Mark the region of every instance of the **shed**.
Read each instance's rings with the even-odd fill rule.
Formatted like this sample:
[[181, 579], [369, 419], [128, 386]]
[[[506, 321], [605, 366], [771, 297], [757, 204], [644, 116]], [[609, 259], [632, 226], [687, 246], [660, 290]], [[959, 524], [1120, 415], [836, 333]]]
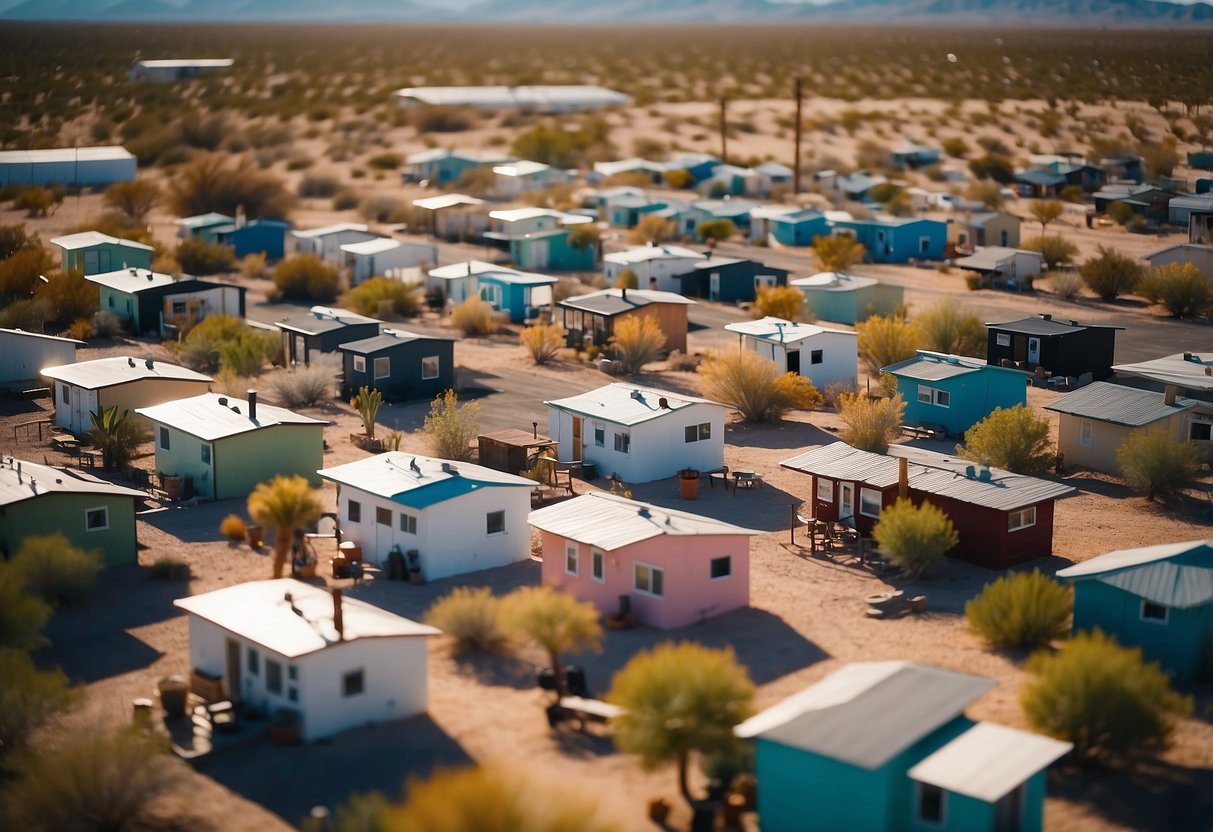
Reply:
[[1171, 224], [1184, 227], [1188, 227], [1190, 218], [1193, 213], [1204, 213], [1213, 212], [1213, 192], [1207, 192], [1203, 194], [1191, 195], [1179, 195], [1172, 198], [1168, 204], [1168, 220]]
[[202, 59], [165, 59], [136, 61], [128, 73], [128, 81], [136, 82], [170, 83], [194, 79], [202, 75], [230, 69], [234, 64], [234, 60], [229, 58], [216, 59], [204, 58]]
[[760, 206], [750, 211], [750, 241], [757, 243], [773, 241], [785, 246], [810, 246], [816, 237], [829, 235], [830, 231], [829, 223], [824, 214], [814, 208], [799, 208], [791, 206]]
[[546, 436], [538, 434], [537, 427], [531, 434], [519, 429], [509, 429], [481, 435], [477, 438], [478, 462], [487, 468], [508, 473], [519, 473], [532, 467], [531, 460], [532, 456], [546, 449], [555, 447], [557, 443]]
[[76, 350], [85, 343], [75, 339], [28, 332], [18, 329], [0, 328], [0, 385], [37, 380], [45, 367], [69, 364], [75, 361]]
[[474, 240], [489, 227], [487, 203], [482, 199], [458, 193], [452, 193], [417, 199], [413, 201], [413, 205], [425, 212], [419, 222], [421, 227], [442, 240], [470, 242]]
[[52, 238], [49, 242], [62, 250], [61, 264], [64, 271], [79, 270], [86, 276], [108, 273], [117, 270], [129, 268], [151, 269], [153, 246], [129, 240], [121, 239], [94, 231], [86, 231]]
[[1040, 169], [1030, 169], [1015, 174], [1014, 180], [1017, 187], [1018, 195], [1022, 198], [1040, 198], [1055, 197], [1067, 183], [1066, 177], [1053, 171]]
[[434, 268], [427, 272], [426, 287], [427, 293], [436, 292], [450, 305], [456, 305], [471, 297], [478, 295], [478, 275], [511, 267], [481, 260], [470, 260]]
[[960, 436], [995, 410], [1026, 404], [1029, 375], [1023, 371], [988, 363], [980, 359], [919, 350], [914, 357], [882, 369], [896, 378], [898, 391], [905, 403], [904, 423], [914, 426], [942, 426], [949, 435]]
[[873, 316], [892, 314], [904, 306], [904, 289], [899, 285], [885, 283], [873, 278], [837, 272], [821, 272], [809, 277], [792, 279], [788, 284], [801, 290], [805, 297], [805, 305], [816, 319], [853, 325]]
[[370, 232], [368, 226], [362, 223], [340, 223], [316, 228], [291, 231], [297, 254], [311, 254], [336, 265], [345, 265], [346, 255], [341, 249], [343, 245], [377, 239], [381, 236]]
[[768, 316], [759, 320], [730, 323], [725, 329], [739, 334], [739, 345], [773, 361], [780, 372], [794, 372], [809, 378], [817, 389], [823, 391], [832, 384], [853, 388], [857, 385], [857, 334], [852, 331], [825, 328], [811, 324], [788, 321], [780, 318]]
[[605, 279], [608, 286], [615, 286], [623, 272], [629, 270], [635, 274], [637, 279], [637, 289], [654, 289], [665, 292], [678, 292], [681, 287], [679, 276], [685, 273], [697, 263], [706, 259], [706, 254], [684, 247], [669, 244], [632, 247], [623, 251], [605, 254], [603, 258]]
[[652, 185], [660, 185], [664, 183], [665, 168], [663, 164], [645, 159], [634, 157], [622, 160], [594, 162], [592, 169], [594, 174], [604, 180], [617, 176], [630, 174], [646, 176]]
[[690, 175], [693, 183], [701, 181], [709, 176], [722, 162], [710, 154], [690, 152], [675, 154], [665, 162], [665, 170], [667, 177], [673, 171], [684, 171]]
[[751, 302], [756, 299], [758, 291], [786, 285], [789, 273], [786, 269], [769, 266], [757, 260], [725, 257], [713, 257], [710, 253], [707, 258], [694, 263], [689, 270], [678, 276], [679, 292], [685, 296], [703, 298], [716, 302], [734, 303], [739, 302]]
[[717, 520], [597, 491], [531, 512], [528, 523], [540, 532], [543, 560], [542, 583], [594, 604], [605, 615], [617, 613], [624, 597], [640, 623], [659, 629], [681, 628], [749, 605], [749, 557], [750, 537], [761, 533]]
[[405, 108], [420, 105], [443, 106], [466, 106], [489, 110], [519, 109], [543, 113], [561, 113], [594, 111], [617, 106], [625, 106], [631, 101], [627, 95], [599, 86], [584, 84], [565, 84], [560, 85], [484, 86], [444, 86], [403, 88], [394, 93], [399, 105]]
[[290, 228], [289, 223], [280, 220], [260, 218], [247, 222], [240, 220], [230, 224], [213, 227], [210, 231], [217, 243], [231, 246], [236, 257], [243, 258], [251, 254], [263, 254], [268, 260], [279, 260], [285, 256], [285, 237]]
[[357, 285], [373, 277], [397, 277], [404, 269], [417, 268], [424, 270], [436, 265], [438, 258], [438, 249], [434, 245], [405, 242], [385, 237], [375, 237], [363, 241], [343, 244], [338, 247], [343, 256], [343, 264], [351, 270], [351, 285]]
[[381, 321], [344, 309], [313, 306], [306, 315], [283, 319], [275, 324], [282, 333], [283, 355], [289, 364], [308, 364], [316, 354], [334, 352], [341, 344], [377, 336]]
[[171, 276], [144, 269], [130, 268], [87, 277], [89, 281], [99, 285], [99, 307], [114, 314], [135, 334], [153, 333], [163, 335], [184, 326], [188, 327], [213, 314], [245, 317], [245, 287], [230, 283], [194, 278], [175, 279]]
[[488, 303], [496, 310], [505, 312], [512, 323], [519, 323], [536, 317], [541, 307], [552, 307], [552, 287], [558, 282], [555, 276], [522, 271], [505, 267], [498, 268], [482, 271], [475, 276], [476, 292], [481, 299]]
[[865, 170], [848, 175], [835, 177], [835, 187], [847, 198], [862, 202], [868, 201], [871, 190], [888, 182], [887, 177], [878, 174], [874, 176]]
[[956, 259], [954, 264], [960, 268], [978, 273], [996, 285], [1009, 288], [1022, 289], [1030, 288], [1034, 280], [1043, 273], [1043, 258], [1039, 252], [998, 246], [987, 246], [978, 249], [974, 254]]
[[725, 405], [710, 400], [624, 383], [613, 383], [579, 395], [544, 402], [548, 409], [548, 434], [557, 442], [560, 461], [593, 462], [599, 471], [631, 483], [642, 483], [674, 476], [681, 469], [692, 468], [707, 472], [723, 465]]
[[402, 179], [416, 181], [440, 187], [458, 182], [464, 174], [473, 169], [501, 164], [512, 161], [512, 157], [498, 152], [473, 150], [460, 150], [441, 148], [432, 148], [407, 156]]
[[1121, 644], [1141, 648], [1146, 660], [1159, 662], [1165, 670], [1187, 680], [1208, 671], [1209, 644], [1213, 636], [1213, 545], [1207, 539], [1111, 552], [1057, 571], [1057, 576], [1074, 584], [1074, 631], [1100, 629], [1116, 638]]
[[899, 170], [912, 169], [933, 164], [939, 161], [941, 157], [940, 148], [919, 143], [906, 139], [894, 147], [890, 153], [892, 166]]
[[562, 324], [574, 340], [586, 337], [598, 346], [608, 344], [618, 321], [628, 317], [650, 317], [656, 320], [666, 339], [663, 349], [667, 351], [678, 350], [685, 353], [687, 349], [687, 309], [694, 301], [672, 292], [620, 288], [603, 290], [566, 299], [557, 303], [562, 319]]
[[137, 175], [137, 159], [122, 146], [92, 147], [0, 151], [0, 188], [11, 185], [24, 186], [43, 186], [60, 185], [76, 187], [102, 187], [118, 182], [134, 182]]
[[1020, 231], [1022, 220], [1017, 216], [1002, 212], [982, 212], [971, 214], [948, 224], [948, 240], [961, 250], [972, 250], [977, 247], [996, 247], [1016, 249], [1020, 243]]
[[1116, 333], [1124, 327], [1081, 324], [1076, 321], [1055, 320], [1051, 314], [1042, 314], [1007, 322], [986, 323], [988, 334], [987, 361], [992, 365], [1010, 362], [1016, 367], [1030, 371], [1043, 367], [1052, 375], [1079, 377], [1089, 373], [1094, 380], [1103, 380], [1111, 377]]
[[455, 385], [453, 340], [428, 336], [401, 329], [385, 327], [379, 334], [359, 340], [342, 343], [336, 348], [343, 355], [343, 394], [352, 397], [362, 385], [378, 389], [386, 400], [432, 399]]
[[394, 552], [409, 558], [427, 581], [437, 580], [502, 566], [529, 559], [531, 550], [526, 523], [534, 481], [466, 462], [454, 462], [395, 451], [320, 470], [320, 476], [337, 484], [338, 532], [341, 540], [358, 543], [366, 560], [385, 566]]
[[200, 237], [208, 242], [213, 241], [213, 229], [235, 224], [235, 217], [216, 212], [207, 212], [207, 213], [181, 218], [174, 222], [178, 229], [177, 236], [183, 239], [194, 237]]
[[44, 368], [41, 374], [52, 382], [56, 425], [78, 436], [86, 434], [92, 429], [91, 412], [117, 406], [119, 412], [202, 394], [210, 389], [211, 377], [184, 367], [153, 360], [150, 355], [144, 360], [124, 355]]
[[359, 726], [406, 718], [424, 712], [427, 706], [427, 637], [440, 634], [437, 629], [401, 617], [363, 601], [342, 596], [342, 592], [288, 579], [245, 582], [174, 601], [174, 606], [184, 611], [189, 619], [189, 660], [192, 669], [222, 680], [225, 693], [231, 700], [272, 716], [282, 709], [299, 714], [303, 740], [314, 741]]
[[503, 163], [492, 167], [493, 182], [490, 195], [503, 200], [520, 199], [523, 194], [543, 190], [570, 181], [572, 177], [568, 172], [543, 163], [524, 160]]

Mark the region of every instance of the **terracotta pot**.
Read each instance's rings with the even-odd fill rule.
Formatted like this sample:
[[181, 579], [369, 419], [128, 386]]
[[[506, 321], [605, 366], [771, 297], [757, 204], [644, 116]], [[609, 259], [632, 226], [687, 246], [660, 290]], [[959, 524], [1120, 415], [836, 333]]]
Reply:
[[683, 500], [696, 500], [699, 482], [699, 477], [686, 477], [680, 476], [679, 481], [680, 495]]

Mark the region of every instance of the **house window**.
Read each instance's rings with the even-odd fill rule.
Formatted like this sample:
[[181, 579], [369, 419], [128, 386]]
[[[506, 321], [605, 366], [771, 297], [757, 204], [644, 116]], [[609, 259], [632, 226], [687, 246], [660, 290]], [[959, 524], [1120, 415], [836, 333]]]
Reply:
[[103, 506], [99, 507], [86, 509], [86, 530], [90, 532], [95, 531], [101, 531], [109, 528], [108, 517], [108, 507]]
[[184, 315], [187, 310], [186, 303], [183, 301], [172, 301], [172, 315]]
[[361, 669], [343, 674], [342, 686], [343, 690], [343, 696], [349, 697], [363, 693], [364, 689], [364, 671]]
[[605, 430], [604, 426], [594, 425], [594, 443], [596, 447], [605, 447]]
[[162, 426], [159, 430], [159, 445], [162, 450], [170, 450], [170, 437], [168, 428]]
[[569, 542], [566, 546], [566, 556], [565, 569], [567, 574], [574, 576], [578, 575], [579, 559], [579, 553], [577, 544]]
[[929, 236], [922, 236], [919, 240], [919, 253], [924, 255], [929, 253], [931, 241]]
[[1192, 421], [1189, 427], [1189, 437], [1190, 441], [1207, 442], [1213, 440], [1213, 424], [1205, 422]]
[[202, 444], [200, 447], [200, 456], [202, 464], [209, 465], [211, 462], [211, 446], [208, 444]]
[[882, 493], [874, 489], [860, 488], [860, 514], [870, 517], [876, 518], [880, 516], [882, 505]]
[[357, 501], [350, 500], [347, 505], [347, 520], [350, 522], [357, 523], [361, 523], [361, 504]]
[[417, 519], [415, 516], [401, 513], [399, 519], [399, 531], [412, 535], [417, 534]]
[[114, 296], [110, 295], [107, 300], [108, 300], [108, 307], [112, 309], [115, 307], [115, 300]]
[[1164, 624], [1166, 624], [1168, 619], [1168, 607], [1166, 606], [1142, 599], [1141, 604], [1140, 616], [1141, 620]]
[[501, 534], [505, 532], [505, 511], [495, 511], [488, 513], [486, 517], [487, 521], [486, 533], [489, 535]]
[[1033, 526], [1036, 524], [1036, 507], [1029, 507], [1016, 511], [1009, 512], [1008, 530], [1012, 532]]
[[596, 549], [591, 549], [591, 578], [598, 582], [604, 582], [605, 560], [605, 554], [602, 550]]
[[946, 408], [950, 407], [950, 393], [946, 391], [924, 385], [918, 385], [918, 402], [926, 404], [930, 404], [941, 407]]
[[366, 361], [365, 356], [355, 355], [353, 358], [353, 367], [355, 372], [365, 373], [366, 369]]
[[687, 426], [684, 431], [685, 442], [690, 443], [698, 441], [711, 439], [711, 422]]
[[628, 454], [630, 451], [630, 434], [625, 432], [618, 432], [614, 434], [614, 450], [621, 453]]
[[298, 702], [298, 691], [296, 687], [290, 686], [287, 690], [287, 699], [292, 702]]
[[710, 562], [710, 578], [713, 580], [723, 579], [731, 576], [731, 556], [721, 556], [723, 557], [713, 558]]
[[296, 665], [288, 665], [288, 680], [293, 682], [298, 680], [298, 669]]
[[810, 363], [813, 365], [818, 365], [823, 363], [823, 350], [812, 350], [810, 353]]
[[664, 592], [663, 569], [637, 562], [634, 566], [634, 587], [636, 591], [657, 596], [663, 596]]
[[260, 675], [260, 655], [258, 651], [252, 648], [246, 648], [246, 662], [247, 672], [252, 675]]
[[919, 821], [935, 825], [943, 825], [945, 813], [945, 793], [940, 787], [924, 783], [918, 783], [917, 796], [917, 815]]
[[380, 357], [374, 359], [373, 368], [373, 376], [375, 380], [386, 378], [390, 376], [390, 357]]
[[834, 496], [834, 481], [817, 476], [816, 481], [816, 493], [817, 499], [826, 502], [833, 502]]
[[1093, 446], [1093, 423], [1089, 420], [1080, 420], [1080, 445], [1088, 448]]
[[283, 688], [283, 676], [281, 663], [276, 661], [267, 659], [265, 663], [266, 675], [266, 689], [270, 693], [281, 695]]
[[70, 388], [66, 385], [61, 385], [61, 399], [64, 404], [70, 404]]
[[1011, 344], [1011, 337], [1009, 333], [996, 333], [996, 342], [997, 346], [1009, 347]]
[[380, 507], [376, 507], [376, 523], [380, 525], [390, 526], [391, 524], [392, 513], [390, 509]]
[[422, 358], [421, 367], [421, 376], [422, 380], [429, 380], [438, 378], [440, 365], [439, 356], [426, 356]]

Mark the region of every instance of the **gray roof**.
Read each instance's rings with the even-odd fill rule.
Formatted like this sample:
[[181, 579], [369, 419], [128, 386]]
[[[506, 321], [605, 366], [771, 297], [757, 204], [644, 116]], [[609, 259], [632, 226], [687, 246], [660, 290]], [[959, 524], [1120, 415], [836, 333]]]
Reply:
[[971, 215], [966, 223], [971, 227], [979, 228], [983, 227], [990, 222], [999, 218], [1008, 218], [1018, 223], [1022, 221], [1017, 216], [1001, 212], [984, 212]]
[[1061, 175], [1042, 170], [1033, 169], [1020, 172], [1015, 175], [1016, 180], [1039, 186], [1053, 186], [1065, 183], [1065, 177]]
[[[139, 498], [147, 496], [141, 491], [116, 485], [86, 473], [68, 468], [57, 468], [0, 454], [0, 508], [54, 493], [107, 495]], [[20, 465], [20, 475], [16, 467]]]
[[1017, 248], [996, 246], [986, 246], [978, 249], [974, 254], [956, 259], [954, 264], [962, 268], [984, 271], [994, 271], [999, 269], [1009, 260], [1013, 258], [1020, 252]]
[[425, 335], [401, 329], [385, 328], [379, 335], [342, 344], [337, 348], [341, 351], [365, 355], [380, 351], [402, 343], [423, 340], [435, 342], [454, 340]]
[[724, 409], [725, 405], [705, 399], [636, 385], [616, 382], [581, 394], [561, 399], [545, 401], [545, 405], [555, 409], [587, 416], [626, 426], [630, 426], [672, 414], [693, 405], [704, 404]]
[[812, 686], [743, 722], [734, 731], [741, 738], [760, 738], [870, 770], [878, 769], [907, 748], [963, 713], [964, 709], [994, 687], [994, 680], [904, 661], [851, 663]]
[[1072, 749], [1073, 744], [983, 721], [975, 725], [911, 768], [907, 773], [911, 779], [989, 803], [995, 803]]
[[1109, 423], [1137, 427], [1145, 426], [1185, 411], [1200, 403], [1193, 400], [1177, 397], [1172, 405], [1165, 404], [1163, 393], [1127, 387], [1106, 382], [1095, 382], [1059, 397], [1043, 409]]
[[345, 309], [313, 306], [307, 315], [284, 319], [275, 323], [279, 328], [307, 334], [318, 334], [341, 329], [352, 324], [379, 324], [380, 321]]
[[247, 400], [211, 393], [196, 396], [147, 407], [136, 408], [135, 412], [156, 423], [175, 428], [205, 441], [213, 441], [257, 430], [286, 424], [317, 425], [321, 426], [328, 423], [286, 409], [259, 402], [257, 406], [257, 420], [250, 419]]
[[531, 512], [529, 522], [534, 528], [608, 551], [613, 551], [638, 542], [660, 536], [739, 535], [753, 536], [762, 532], [736, 526], [719, 520], [637, 501], [606, 493], [597, 492], [588, 494]]
[[987, 328], [1037, 336], [1049, 336], [1066, 334], [1083, 330], [1088, 327], [1079, 324], [1075, 321], [1054, 320], [1051, 316], [1038, 315], [1007, 322], [989, 322], [985, 324]]
[[86, 389], [100, 389], [138, 381], [153, 380], [195, 381], [201, 383], [212, 382], [211, 377], [187, 368], [163, 362], [152, 362], [127, 356], [116, 356], [45, 368], [41, 374], [45, 377]]
[[863, 483], [879, 489], [890, 488], [899, 482], [899, 457], [907, 457], [909, 486], [913, 490], [1000, 511], [1010, 511], [1048, 500], [1064, 497], [1074, 492], [1073, 487], [994, 468], [984, 468], [971, 462], [908, 446], [891, 446], [889, 456], [862, 451], [840, 441], [811, 449], [780, 463], [782, 467], [817, 476]]
[[1118, 374], [1149, 379], [1164, 384], [1171, 384], [1183, 388], [1213, 391], [1213, 353], [1179, 353], [1139, 363], [1115, 365], [1111, 368]]
[[661, 303], [681, 305], [692, 305], [696, 303], [676, 293], [656, 290], [629, 289], [625, 290], [613, 288], [578, 296], [567, 298], [556, 305], [606, 316], [615, 316], [652, 303]]
[[1188, 542], [1165, 544], [1135, 549], [1115, 551], [1058, 571], [1056, 576], [1072, 580], [1094, 579], [1155, 603], [1170, 607], [1189, 608], [1213, 602], [1213, 546], [1208, 539]]

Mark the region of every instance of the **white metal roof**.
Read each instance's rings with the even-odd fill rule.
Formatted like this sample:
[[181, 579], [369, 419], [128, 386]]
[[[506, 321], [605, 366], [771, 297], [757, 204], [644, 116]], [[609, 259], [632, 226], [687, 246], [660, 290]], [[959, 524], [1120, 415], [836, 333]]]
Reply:
[[348, 231], [365, 232], [369, 232], [368, 225], [360, 223], [339, 223], [311, 229], [297, 230], [291, 232], [296, 238], [305, 239], [327, 236]]
[[[956, 259], [955, 263], [958, 267], [987, 271], [996, 270], [1008, 261], [1014, 259], [1020, 250], [1008, 247], [988, 246], [977, 249], [972, 255]], [[1025, 252], [1040, 257], [1039, 253], [1031, 252]]]
[[395, 250], [403, 246], [403, 242], [386, 237], [378, 237], [363, 241], [341, 245], [340, 250], [354, 255], [367, 256]]
[[122, 146], [100, 146], [98, 147], [63, 148], [26, 150], [16, 150], [0, 151], [0, 164], [25, 164], [58, 163], [81, 161], [106, 161], [134, 159], [133, 155]]
[[979, 722], [910, 769], [907, 774], [911, 779], [989, 803], [995, 803], [1072, 749], [1072, 744], [1036, 734], [1021, 731], [991, 723]]
[[1168, 607], [1189, 608], [1213, 602], [1213, 546], [1209, 540], [1194, 541], [1115, 551], [1058, 571], [1056, 576], [1068, 579], [1091, 578]]
[[487, 487], [517, 487], [534, 488], [533, 480], [466, 462], [455, 462], [399, 451], [392, 451], [318, 471], [321, 477], [359, 490], [414, 507], [420, 508]]
[[469, 260], [434, 268], [427, 272], [429, 277], [441, 279], [455, 279], [468, 277], [490, 272], [495, 272], [510, 268], [485, 261], [477, 260]]
[[51, 238], [51, 243], [65, 250], [74, 250], [102, 244], [115, 244], [131, 248], [148, 251], [153, 251], [152, 246], [130, 240], [122, 239], [110, 236], [97, 231], [85, 231], [72, 234]]
[[846, 274], [838, 272], [823, 272], [807, 277], [790, 280], [789, 285], [815, 291], [833, 291], [837, 292], [852, 291], [875, 285], [879, 282], [877, 279], [868, 277]]
[[700, 404], [722, 408], [726, 406], [706, 399], [630, 384], [617, 382], [574, 396], [556, 400], [545, 401], [546, 405], [556, 409], [600, 419], [624, 426], [631, 426], [669, 415], [690, 406]]
[[105, 273], [85, 276], [87, 280], [121, 292], [133, 294], [148, 289], [169, 285], [176, 282], [171, 275], [153, 272], [147, 269], [129, 268]]
[[100, 389], [137, 381], [151, 379], [211, 382], [211, 377], [187, 368], [163, 362], [152, 362], [127, 356], [117, 356], [45, 368], [40, 373], [45, 377], [86, 389]]
[[607, 493], [590, 493], [531, 512], [528, 523], [535, 528], [608, 551], [612, 551], [638, 542], [660, 536], [757, 535], [761, 532], [736, 526], [722, 521], [677, 510], [669, 509]]
[[413, 205], [427, 210], [439, 210], [462, 205], [473, 206], [485, 204], [485, 200], [462, 194], [453, 193], [413, 200]]
[[411, 165], [421, 164], [451, 158], [456, 158], [481, 164], [496, 164], [511, 161], [512, 157], [508, 155], [492, 151], [478, 150], [460, 150], [444, 148], [432, 148], [411, 154], [406, 158], [406, 162]]
[[1144, 426], [1186, 411], [1201, 404], [1196, 400], [1176, 396], [1172, 404], [1166, 404], [1164, 393], [1104, 382], [1095, 382], [1068, 393], [1046, 405], [1043, 409], [1110, 423], [1136, 427]]
[[250, 420], [248, 402], [244, 399], [212, 393], [207, 393], [152, 406], [139, 408], [135, 411], [153, 422], [175, 428], [205, 441], [213, 441], [259, 429], [285, 424], [322, 425], [326, 422], [261, 402], [257, 403], [257, 420]]
[[586, 309], [590, 311], [615, 310], [612, 314], [616, 314], [629, 306], [636, 307], [643, 306], [653, 303], [662, 303], [680, 305], [697, 305], [697, 302], [677, 293], [658, 290], [610, 288], [567, 298], [559, 305], [575, 308]]
[[781, 318], [769, 316], [758, 320], [731, 323], [725, 325], [724, 329], [755, 338], [780, 343], [794, 343], [826, 333], [857, 338], [857, 334], [852, 331], [822, 327], [812, 324], [797, 322], [791, 322]]
[[509, 177], [520, 177], [536, 175], [552, 169], [550, 165], [534, 161], [524, 160], [495, 166], [491, 169], [494, 174]]
[[15, 458], [10, 455], [0, 454], [0, 507], [10, 505], [54, 493], [112, 495], [140, 498], [147, 496], [144, 492], [116, 485], [84, 472], [67, 468], [59, 468]]
[[166, 59], [140, 60], [137, 65], [147, 68], [222, 68], [231, 67], [234, 63], [234, 59], [228, 58], [221, 59]]
[[1204, 353], [1179, 353], [1139, 363], [1129, 364], [1113, 365], [1112, 369], [1118, 374], [1149, 379], [1165, 384], [1169, 384], [1184, 388], [1202, 390], [1213, 390], [1213, 351]]
[[626, 264], [665, 259], [688, 259], [701, 260], [706, 258], [705, 254], [690, 249], [674, 245], [654, 245], [634, 247], [623, 251], [610, 253], [603, 256], [603, 261], [621, 264]]
[[889, 366], [881, 370], [895, 376], [926, 381], [937, 381], [978, 372], [992, 371], [1018, 373], [1025, 378], [1028, 374], [1022, 371], [989, 364], [983, 359], [918, 350], [917, 356]]
[[403, 88], [395, 93], [396, 97], [431, 105], [472, 106], [491, 108], [519, 107], [547, 111], [575, 108], [602, 107], [614, 105], [626, 105], [630, 99], [626, 95], [594, 85], [534, 85], [530, 86], [451, 86]]
[[29, 332], [19, 329], [0, 328], [0, 334], [4, 334], [69, 343], [79, 346], [84, 344], [85, 342], [75, 339], [38, 333]]
[[[289, 659], [316, 652], [341, 642], [334, 626], [334, 601], [328, 590], [290, 578], [242, 583], [174, 601], [174, 606]], [[369, 638], [433, 636], [441, 633], [437, 629], [402, 617], [357, 599], [344, 596], [342, 603], [344, 643]]]
[[592, 169], [606, 178], [618, 174], [636, 171], [646, 171], [652, 173], [661, 173], [666, 169], [664, 164], [647, 160], [642, 158], [632, 158], [622, 160], [595, 162]]
[[593, 222], [592, 218], [544, 208], [532, 207], [499, 210], [490, 212], [490, 218], [506, 222], [514, 222], [545, 217], [551, 217], [555, 218], [565, 225], [572, 225]]
[[736, 726], [735, 733], [740, 738], [761, 738], [873, 771], [930, 733], [956, 717], [994, 686], [994, 680], [904, 661], [851, 663], [811, 686]]

